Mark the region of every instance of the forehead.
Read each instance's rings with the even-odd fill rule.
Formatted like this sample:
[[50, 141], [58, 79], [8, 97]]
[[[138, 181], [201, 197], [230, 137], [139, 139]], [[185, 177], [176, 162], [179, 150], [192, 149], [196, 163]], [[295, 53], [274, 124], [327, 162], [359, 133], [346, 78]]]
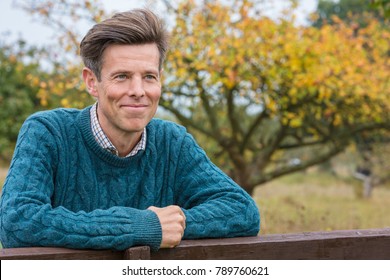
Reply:
[[107, 47], [103, 53], [103, 64], [102, 70], [106, 68], [119, 67], [135, 67], [137, 68], [141, 66], [148, 67], [157, 68], [158, 70], [159, 64], [159, 53], [156, 43], [151, 44], [133, 45], [111, 45]]

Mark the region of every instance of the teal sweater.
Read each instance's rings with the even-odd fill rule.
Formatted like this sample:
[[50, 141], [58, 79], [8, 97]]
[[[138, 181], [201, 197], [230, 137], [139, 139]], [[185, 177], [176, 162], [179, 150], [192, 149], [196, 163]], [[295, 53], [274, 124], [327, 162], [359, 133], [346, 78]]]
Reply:
[[248, 194], [214, 165], [183, 127], [170, 122], [154, 119], [147, 125], [147, 142], [145, 150], [130, 158], [120, 158], [108, 152], [99, 146], [91, 132], [89, 111], [90, 107], [83, 110], [69, 109], [58, 109], [34, 114], [26, 120], [20, 131], [13, 159], [3, 189], [1, 200], [1, 241], [4, 247], [52, 246], [57, 247], [107, 249], [121, 250], [137, 245], [149, 245], [154, 251], [159, 248], [162, 237], [161, 225], [156, 214], [147, 208], [151, 206], [162, 207], [170, 205], [180, 205], [186, 216], [185, 239], [243, 236], [257, 235], [259, 228], [259, 213], [255, 203]]

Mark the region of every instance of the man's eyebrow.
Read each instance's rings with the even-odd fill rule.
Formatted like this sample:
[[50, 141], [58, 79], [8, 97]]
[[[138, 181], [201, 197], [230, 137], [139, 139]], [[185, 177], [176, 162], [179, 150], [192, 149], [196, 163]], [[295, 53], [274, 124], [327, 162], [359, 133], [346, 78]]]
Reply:
[[[116, 69], [109, 73], [110, 77], [111, 76], [118, 74], [130, 74], [135, 72], [127, 69]], [[159, 74], [159, 70], [157, 69], [149, 68], [147, 68], [143, 70], [142, 73], [146, 73]]]
[[133, 72], [131, 71], [122, 69], [119, 69], [115, 70], [109, 73], [110, 77], [111, 76], [118, 74], [128, 74]]
[[159, 72], [158, 68], [146, 68], [144, 71], [144, 73], [150, 73], [159, 74]]

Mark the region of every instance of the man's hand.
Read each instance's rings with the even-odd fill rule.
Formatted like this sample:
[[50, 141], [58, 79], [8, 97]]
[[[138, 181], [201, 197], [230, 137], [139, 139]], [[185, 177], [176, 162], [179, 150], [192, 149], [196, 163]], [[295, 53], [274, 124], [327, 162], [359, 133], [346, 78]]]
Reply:
[[160, 248], [173, 248], [179, 244], [183, 236], [186, 225], [186, 218], [183, 212], [179, 206], [171, 205], [166, 207], [162, 208], [151, 206], [148, 209], [156, 213], [159, 219], [162, 229], [162, 239], [161, 243]]

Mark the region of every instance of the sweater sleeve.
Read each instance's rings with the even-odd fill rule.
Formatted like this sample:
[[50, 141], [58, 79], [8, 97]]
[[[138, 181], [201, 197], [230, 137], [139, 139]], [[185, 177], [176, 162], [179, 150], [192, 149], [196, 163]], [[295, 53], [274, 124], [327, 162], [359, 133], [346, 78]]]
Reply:
[[242, 236], [252, 236], [258, 234], [260, 225], [260, 216], [257, 206], [251, 197], [246, 192], [209, 160], [204, 151], [200, 148], [192, 137], [188, 133], [182, 144], [176, 177], [179, 183], [179, 193], [181, 194], [178, 200], [186, 216], [186, 228], [184, 236], [185, 239], [207, 238], [218, 238]]
[[161, 227], [157, 215], [151, 211], [118, 206], [107, 209], [97, 209], [90, 212], [73, 212], [63, 207], [52, 207], [51, 198], [54, 192], [54, 178], [56, 174], [56, 168], [58, 161], [58, 148], [53, 131], [56, 127], [51, 127], [50, 123], [42, 121], [38, 118], [30, 118], [25, 123], [20, 131], [13, 159], [3, 188], [0, 207], [1, 221], [0, 233], [1, 241], [4, 247], [21, 247], [36, 246], [103, 249], [123, 250], [136, 245], [145, 245], [150, 246], [152, 250], [157, 250], [160, 246], [162, 234]]

